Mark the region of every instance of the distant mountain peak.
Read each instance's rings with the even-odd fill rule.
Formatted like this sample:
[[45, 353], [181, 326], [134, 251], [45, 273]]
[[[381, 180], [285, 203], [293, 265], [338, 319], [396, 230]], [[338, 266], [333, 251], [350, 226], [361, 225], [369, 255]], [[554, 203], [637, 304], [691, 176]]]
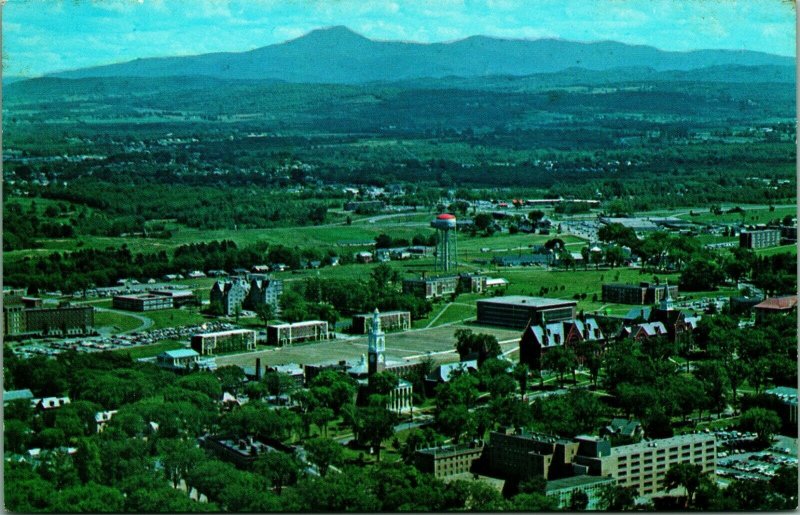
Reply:
[[301, 36], [289, 42], [294, 42], [302, 40], [306, 40], [315, 42], [320, 41], [340, 40], [361, 41], [370, 41], [369, 39], [345, 26], [340, 25], [315, 29], [302, 36]]

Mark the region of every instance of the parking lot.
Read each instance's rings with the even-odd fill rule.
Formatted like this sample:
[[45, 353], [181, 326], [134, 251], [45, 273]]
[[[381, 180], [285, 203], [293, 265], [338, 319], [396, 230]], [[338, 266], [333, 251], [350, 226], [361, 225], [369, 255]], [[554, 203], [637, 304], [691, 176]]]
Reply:
[[718, 440], [717, 466], [716, 475], [721, 478], [736, 479], [768, 480], [775, 475], [777, 470], [784, 465], [797, 466], [797, 439], [779, 436], [774, 439], [771, 448], [755, 452], [749, 450], [753, 446], [755, 439], [755, 433], [740, 433], [736, 431], [718, 431], [716, 435]]

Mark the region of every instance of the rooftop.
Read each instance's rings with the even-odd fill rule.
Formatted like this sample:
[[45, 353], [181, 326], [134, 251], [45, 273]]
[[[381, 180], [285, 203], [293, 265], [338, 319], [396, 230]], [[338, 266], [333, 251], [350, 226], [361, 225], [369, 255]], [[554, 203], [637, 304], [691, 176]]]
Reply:
[[196, 334], [195, 336], [211, 337], [215, 337], [231, 335], [236, 334], [247, 334], [251, 333], [255, 334], [255, 331], [246, 329], [232, 329], [234, 330], [216, 331], [218, 332], [200, 333]]
[[784, 310], [794, 309], [797, 305], [798, 298], [797, 294], [792, 296], [788, 296], [768, 298], [754, 307], [757, 309]]
[[165, 351], [163, 354], [171, 358], [199, 357], [199, 353], [191, 349], [178, 349], [174, 350]]
[[626, 454], [637, 451], [642, 451], [653, 447], [657, 448], [697, 442], [709, 440], [715, 440], [714, 434], [685, 434], [663, 439], [644, 441], [634, 444], [625, 445], [612, 448], [612, 454], [618, 455], [621, 454]]
[[485, 303], [511, 305], [525, 307], [534, 307], [538, 308], [543, 307], [568, 306], [575, 306], [578, 302], [570, 300], [554, 299], [538, 297], [515, 295], [498, 297], [487, 299], [483, 299], [476, 301], [479, 303]]

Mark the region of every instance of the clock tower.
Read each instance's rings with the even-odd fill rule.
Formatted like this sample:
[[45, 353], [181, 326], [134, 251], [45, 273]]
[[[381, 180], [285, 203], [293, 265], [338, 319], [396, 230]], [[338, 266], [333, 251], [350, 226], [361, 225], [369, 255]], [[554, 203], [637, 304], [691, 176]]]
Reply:
[[373, 313], [371, 330], [368, 336], [368, 375], [370, 376], [385, 369], [385, 358], [384, 354], [385, 348], [385, 334], [381, 329], [381, 323], [378, 309], [376, 308]]

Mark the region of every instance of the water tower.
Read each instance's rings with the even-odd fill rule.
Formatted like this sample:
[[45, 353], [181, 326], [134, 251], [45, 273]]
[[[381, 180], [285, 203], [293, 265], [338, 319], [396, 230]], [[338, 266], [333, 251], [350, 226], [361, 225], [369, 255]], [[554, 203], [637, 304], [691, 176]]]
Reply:
[[435, 258], [435, 270], [446, 272], [456, 269], [457, 263], [456, 216], [447, 213], [438, 215], [431, 223], [431, 227], [437, 230], [438, 236], [438, 241]]

